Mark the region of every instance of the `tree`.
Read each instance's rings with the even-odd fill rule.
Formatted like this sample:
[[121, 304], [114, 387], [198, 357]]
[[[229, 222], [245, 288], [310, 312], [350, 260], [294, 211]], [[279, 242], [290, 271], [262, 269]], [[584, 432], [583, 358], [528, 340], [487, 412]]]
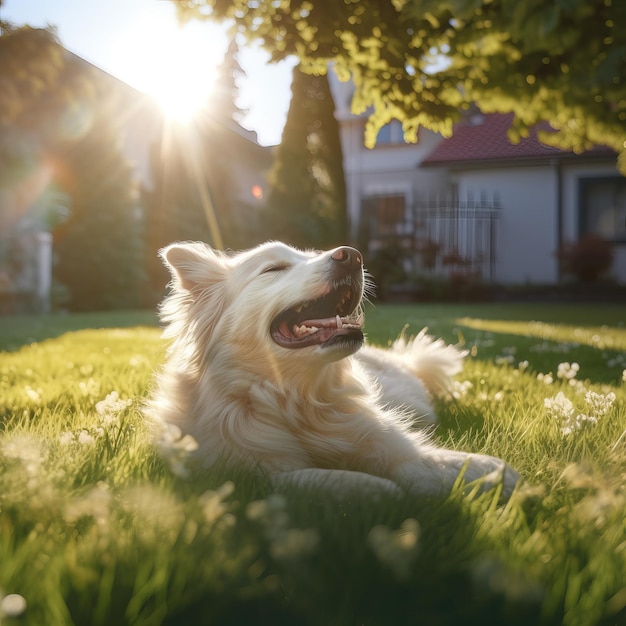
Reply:
[[71, 199], [69, 219], [54, 229], [55, 277], [69, 292], [69, 308], [76, 311], [133, 308], [139, 305], [139, 287], [143, 279], [141, 226], [137, 195], [130, 166], [124, 158], [118, 144], [119, 131], [107, 115], [99, 113], [91, 130], [79, 139], [59, 145], [54, 156], [58, 180]]
[[[47, 228], [54, 233], [55, 276], [68, 290], [70, 307], [79, 310], [121, 308], [135, 305], [141, 268], [139, 225], [136, 213], [137, 202], [130, 167], [119, 148], [119, 130], [112, 120], [112, 102], [110, 84], [102, 84], [87, 64], [63, 49], [52, 31], [25, 27], [18, 28], [2, 23], [0, 27], [0, 186], [10, 192], [36, 179], [42, 187], [32, 188], [19, 205], [20, 212], [32, 216], [39, 212], [37, 228]], [[69, 200], [67, 211], [60, 212], [45, 199], [46, 192], [59, 187]], [[0, 201], [0, 222], [9, 234], [20, 216], [10, 215], [3, 221], [6, 206]], [[47, 191], [43, 182], [47, 180], [51, 172], [52, 177]]]
[[29, 123], [42, 112], [42, 96], [49, 94], [51, 88], [59, 78], [65, 65], [65, 53], [53, 31], [45, 29], [37, 29], [26, 26], [18, 27], [6, 22], [0, 21], [0, 128], [11, 126], [28, 127]]
[[222, 123], [241, 122], [246, 112], [238, 106], [237, 101], [239, 94], [238, 81], [246, 75], [239, 62], [239, 47], [234, 37], [230, 43], [221, 64], [217, 67], [216, 76], [209, 103], [209, 109], [212, 117]]
[[341, 78], [354, 81], [353, 111], [362, 112], [372, 106], [366, 139], [373, 146], [378, 129], [395, 117], [402, 121], [407, 139], [416, 140], [420, 125], [450, 136], [455, 119], [474, 104], [484, 112], [514, 112], [510, 136], [515, 141], [541, 120], [548, 120], [555, 132], [541, 132], [541, 140], [555, 146], [580, 152], [595, 145], [606, 145], [618, 152], [620, 170], [626, 172], [626, 3], [615, 0], [367, 0], [355, 1], [317, 0], [261, 2], [246, 0], [191, 0], [175, 3], [182, 18], [231, 19], [235, 28], [251, 40], [260, 40], [276, 61], [297, 54], [306, 71], [324, 72], [330, 61]]
[[268, 236], [282, 239], [299, 246], [327, 247], [345, 242], [347, 231], [346, 193], [338, 125], [334, 115], [334, 103], [326, 75], [318, 76], [305, 74], [296, 66], [293, 71], [292, 97], [281, 142], [276, 151], [273, 169], [270, 175], [270, 188], [265, 219]]
[[[205, 212], [215, 210], [212, 194], [207, 182], [206, 164], [202, 147], [204, 142], [200, 137], [197, 127], [193, 126], [187, 129], [174, 127], [163, 133], [161, 140], [152, 147], [150, 158], [153, 189], [144, 190], [142, 203], [145, 208], [146, 234], [145, 259], [150, 293], [146, 294], [147, 304], [151, 305], [161, 299], [169, 274], [158, 257], [158, 250], [166, 245], [178, 240], [203, 240], [217, 246]], [[203, 200], [208, 201], [211, 205], [203, 206]]]

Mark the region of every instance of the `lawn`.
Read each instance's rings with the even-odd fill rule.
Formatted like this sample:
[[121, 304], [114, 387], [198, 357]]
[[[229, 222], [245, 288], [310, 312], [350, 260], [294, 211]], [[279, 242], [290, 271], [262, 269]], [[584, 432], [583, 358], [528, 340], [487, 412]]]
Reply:
[[0, 492], [0, 623], [38, 625], [137, 624], [146, 625], [246, 624], [345, 625], [562, 624], [582, 626], [626, 624], [626, 311], [622, 306], [508, 305], [383, 305], [367, 308], [367, 330], [371, 342], [385, 345], [403, 329], [413, 335], [423, 327], [469, 350], [465, 370], [457, 379], [453, 398], [438, 403], [441, 423], [434, 437], [445, 446], [502, 456], [524, 476], [525, 484], [504, 507], [490, 494], [476, 496], [459, 489], [443, 501], [370, 501], [330, 502], [310, 491], [273, 495], [266, 484], [248, 475], [228, 476], [220, 467], [203, 475], [188, 472], [183, 441], [164, 442], [164, 456], [155, 453], [141, 418], [141, 404], [165, 351], [153, 314], [139, 313], [0, 318]]

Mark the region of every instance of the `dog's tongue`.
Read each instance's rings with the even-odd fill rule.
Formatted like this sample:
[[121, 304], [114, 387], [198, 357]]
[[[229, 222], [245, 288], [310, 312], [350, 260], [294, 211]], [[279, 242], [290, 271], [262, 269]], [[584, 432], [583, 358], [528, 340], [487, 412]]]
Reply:
[[298, 339], [309, 337], [313, 340], [313, 336], [315, 336], [313, 343], [321, 343], [325, 341], [329, 338], [336, 332], [342, 329], [359, 330], [362, 324], [360, 320], [351, 318], [346, 316], [344, 318], [338, 315], [334, 317], [305, 320], [290, 326], [287, 321], [283, 321], [279, 328], [279, 332], [285, 337], [292, 337]]
[[332, 317], [328, 318], [307, 320], [302, 321], [301, 324], [308, 327], [339, 328], [343, 326], [342, 318], [338, 314], [336, 317]]
[[343, 327], [341, 319], [337, 316], [337, 318], [330, 318], [306, 320], [296, 324], [290, 325], [285, 321], [282, 322], [279, 329], [282, 334], [287, 337], [292, 336], [297, 337], [301, 337], [314, 334], [320, 331], [320, 329], [335, 329]]

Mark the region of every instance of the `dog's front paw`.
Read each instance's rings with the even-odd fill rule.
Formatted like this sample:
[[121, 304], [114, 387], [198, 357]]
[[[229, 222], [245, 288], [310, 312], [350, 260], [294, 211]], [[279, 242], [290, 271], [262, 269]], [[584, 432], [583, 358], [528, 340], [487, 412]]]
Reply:
[[492, 489], [502, 485], [502, 489], [501, 498], [508, 500], [521, 478], [518, 472], [501, 459], [491, 456], [475, 454], [467, 454], [459, 474], [465, 483], [475, 483], [480, 487], [480, 491], [484, 491]]
[[509, 499], [520, 478], [519, 474], [501, 459], [485, 455], [458, 452], [433, 448], [423, 450], [418, 460], [405, 463], [395, 469], [394, 479], [408, 491], [421, 496], [444, 496], [450, 493], [459, 482], [471, 487], [476, 486], [479, 491], [486, 491], [502, 485], [501, 499]]

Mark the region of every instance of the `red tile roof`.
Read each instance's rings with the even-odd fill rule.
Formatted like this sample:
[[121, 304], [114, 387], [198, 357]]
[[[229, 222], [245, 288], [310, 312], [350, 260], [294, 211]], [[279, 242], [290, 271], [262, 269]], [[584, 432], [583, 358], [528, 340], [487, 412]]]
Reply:
[[[507, 133], [513, 119], [512, 114], [489, 114], [485, 115], [478, 113], [455, 126], [451, 137], [440, 142], [430, 154], [422, 161], [421, 165], [427, 165], [472, 163], [508, 160], [543, 159], [560, 156], [573, 156], [573, 153], [544, 145], [537, 140], [537, 130], [550, 130], [550, 126], [546, 123], [541, 124], [530, 131], [529, 137], [523, 138], [516, 145], [510, 142]], [[600, 148], [591, 152], [609, 156], [614, 153], [608, 149]]]

